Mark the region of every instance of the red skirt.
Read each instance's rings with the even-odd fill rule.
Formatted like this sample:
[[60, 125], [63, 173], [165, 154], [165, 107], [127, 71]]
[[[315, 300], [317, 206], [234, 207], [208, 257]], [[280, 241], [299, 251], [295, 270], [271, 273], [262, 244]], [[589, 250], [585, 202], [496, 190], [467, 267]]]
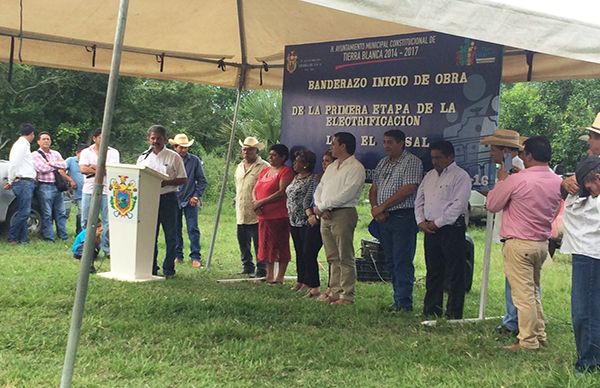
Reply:
[[290, 229], [289, 218], [284, 218], [271, 219], [263, 220], [259, 220], [258, 235], [259, 248], [257, 258], [258, 260], [270, 263], [277, 262], [289, 262], [291, 259], [289, 243]]

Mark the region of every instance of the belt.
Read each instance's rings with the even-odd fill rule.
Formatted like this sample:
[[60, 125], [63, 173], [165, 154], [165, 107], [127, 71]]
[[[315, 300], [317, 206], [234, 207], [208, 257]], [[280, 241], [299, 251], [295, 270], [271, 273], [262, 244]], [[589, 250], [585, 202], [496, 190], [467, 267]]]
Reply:
[[[465, 219], [466, 218], [462, 215], [457, 218], [457, 220], [452, 224], [446, 225], [440, 228], [440, 229], [444, 228], [455, 227], [466, 227]], [[426, 220], [429, 221], [431, 220]]]
[[388, 214], [392, 215], [396, 214], [413, 213], [414, 213], [414, 208], [401, 208], [403, 209], [398, 209], [390, 211], [388, 211]]
[[53, 185], [56, 183], [54, 182], [48, 182], [38, 181], [39, 184], [42, 184]]
[[22, 177], [17, 177], [16, 176], [15, 181], [21, 180], [30, 181], [35, 181], [35, 179], [34, 178]]
[[354, 209], [354, 207], [340, 207], [338, 208], [333, 208], [329, 210], [332, 212], [334, 212], [339, 210], [350, 209]]

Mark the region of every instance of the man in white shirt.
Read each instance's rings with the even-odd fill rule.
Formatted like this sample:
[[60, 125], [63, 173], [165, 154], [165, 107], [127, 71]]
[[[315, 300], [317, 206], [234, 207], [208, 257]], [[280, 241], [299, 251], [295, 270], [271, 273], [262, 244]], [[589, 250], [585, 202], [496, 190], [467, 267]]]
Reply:
[[25, 123], [21, 125], [19, 138], [12, 146], [9, 156], [9, 161], [8, 182], [4, 185], [4, 189], [8, 190], [12, 189], [16, 198], [17, 210], [10, 224], [8, 239], [9, 243], [13, 244], [24, 243], [28, 241], [28, 220], [31, 210], [31, 206], [35, 185], [36, 170], [33, 165], [33, 160], [31, 154], [30, 145], [35, 136], [35, 131], [33, 125]]
[[160, 199], [153, 260], [153, 275], [157, 275], [159, 269], [157, 263], [158, 251], [157, 242], [160, 225], [162, 225], [165, 238], [166, 252], [162, 267], [164, 276], [169, 279], [175, 276], [175, 261], [177, 241], [177, 214], [178, 210], [177, 187], [187, 183], [187, 177], [183, 160], [176, 152], [165, 147], [167, 140], [166, 129], [158, 124], [148, 128], [148, 141], [151, 147], [138, 157], [137, 165], [145, 166], [168, 176], [168, 180], [163, 180], [161, 184]]
[[[80, 172], [85, 176], [82, 192], [82, 227], [86, 229], [89, 209], [93, 192], [99, 151], [101, 142], [101, 128], [96, 128], [92, 135], [92, 144], [81, 152], [79, 159]], [[103, 183], [103, 188], [101, 200], [101, 204], [102, 234], [100, 247], [106, 256], [110, 256], [109, 240], [108, 235], [109, 231], [108, 212], [108, 201], [109, 191], [105, 175]], [[106, 164], [116, 164], [120, 163], [120, 156], [119, 151], [111, 147], [107, 148]]]
[[356, 148], [356, 139], [352, 134], [345, 132], [339, 132], [334, 135], [331, 148], [333, 156], [337, 158], [325, 171], [315, 192], [315, 202], [318, 215], [321, 219], [321, 234], [326, 255], [330, 268], [330, 283], [331, 294], [322, 300], [332, 304], [354, 304], [355, 294], [356, 270], [354, 254], [353, 239], [358, 217], [356, 208], [366, 176], [364, 166], [353, 156]]
[[424, 241], [426, 268], [426, 291], [423, 312], [425, 316], [442, 316], [445, 282], [448, 278], [448, 297], [445, 316], [449, 319], [462, 319], [465, 293], [465, 270], [467, 254], [465, 238], [466, 227], [464, 217], [467, 210], [471, 187], [471, 179], [468, 173], [457, 165], [454, 160], [454, 147], [449, 141], [439, 141], [430, 145], [433, 168], [426, 174], [418, 189], [415, 204], [415, 216], [418, 227], [425, 233]]
[[[593, 155], [587, 157], [578, 164], [576, 171], [576, 180], [582, 191], [576, 195], [571, 194], [565, 199], [564, 230], [561, 251], [572, 255], [571, 314], [577, 353], [576, 369], [582, 372], [600, 369], [600, 287], [600, 227], [600, 157]], [[600, 114], [597, 124], [597, 130], [600, 135]]]

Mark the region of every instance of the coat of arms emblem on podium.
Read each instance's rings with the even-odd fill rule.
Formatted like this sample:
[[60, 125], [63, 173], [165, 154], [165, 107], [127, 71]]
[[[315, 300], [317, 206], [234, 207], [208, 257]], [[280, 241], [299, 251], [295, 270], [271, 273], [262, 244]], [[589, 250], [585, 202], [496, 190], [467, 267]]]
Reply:
[[117, 217], [121, 217], [130, 219], [134, 216], [132, 212], [136, 206], [137, 198], [137, 189], [135, 180], [130, 180], [127, 183], [128, 176], [120, 175], [119, 174], [118, 179], [114, 178], [111, 179], [109, 186], [111, 192], [110, 199], [110, 206], [114, 211], [114, 215]]

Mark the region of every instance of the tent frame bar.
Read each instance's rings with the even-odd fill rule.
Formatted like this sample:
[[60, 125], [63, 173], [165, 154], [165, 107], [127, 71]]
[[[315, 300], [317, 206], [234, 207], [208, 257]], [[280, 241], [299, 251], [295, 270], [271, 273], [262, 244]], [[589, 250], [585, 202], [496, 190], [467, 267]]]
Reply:
[[[262, 62], [258, 64], [245, 64], [246, 59], [242, 58], [242, 63], [227, 61], [224, 59], [231, 59], [235, 55], [219, 55], [215, 54], [197, 55], [178, 52], [154, 50], [131, 46], [123, 46], [122, 51], [128, 53], [139, 54], [151, 56], [163, 56], [169, 58], [213, 64], [218, 65], [222, 63], [229, 67], [240, 68], [244, 66], [249, 69], [257, 69], [263, 66]], [[58, 37], [43, 34], [27, 32], [24, 31], [19, 38], [52, 43], [56, 43], [74, 46], [91, 47], [95, 45], [97, 49], [113, 50], [114, 45], [70, 38]], [[0, 36], [15, 37], [19, 37], [19, 31], [10, 29], [0, 29]], [[269, 68], [283, 68], [284, 64], [269, 64]]]

